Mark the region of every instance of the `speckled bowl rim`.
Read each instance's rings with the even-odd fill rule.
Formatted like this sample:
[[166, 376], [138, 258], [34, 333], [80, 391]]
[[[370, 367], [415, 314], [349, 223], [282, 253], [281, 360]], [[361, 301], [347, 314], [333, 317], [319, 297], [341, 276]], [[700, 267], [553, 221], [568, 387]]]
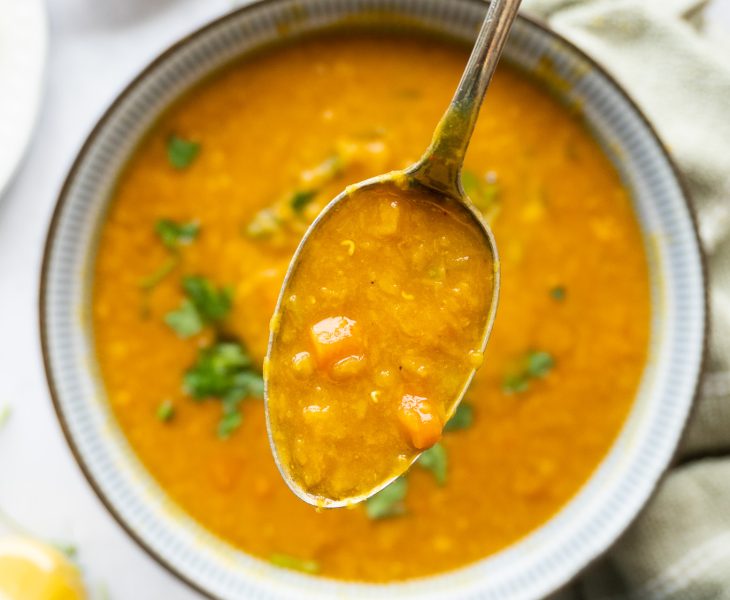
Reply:
[[[51, 253], [58, 231], [60, 216], [68, 199], [70, 186], [91, 148], [110, 118], [133, 90], [172, 55], [191, 42], [226, 22], [263, 6], [286, 2], [288, 0], [255, 0], [211, 21], [180, 39], [157, 56], [120, 92], [94, 126], [78, 152], [60, 191], [48, 229], [44, 250], [40, 277], [39, 300], [39, 319], [42, 357], [52, 403], [66, 441], [76, 462], [93, 491], [120, 527], [157, 563], [192, 589], [204, 596], [215, 600], [216, 596], [175, 567], [163, 556], [151, 547], [143, 538], [124, 518], [103, 491], [93, 475], [74, 439], [62, 407], [51, 363], [46, 305]], [[557, 40], [607, 81], [642, 122], [656, 147], [660, 150], [678, 185], [689, 215], [702, 269], [701, 277], [703, 291], [704, 321], [702, 335], [702, 352], [690, 408], [681, 427], [684, 433], [696, 405], [701, 375], [706, 366], [709, 322], [709, 308], [706, 260], [698, 234], [697, 217], [684, 178], [667, 148], [650, 121], [621, 84], [599, 63], [540, 19], [521, 13], [519, 18]], [[585, 564], [553, 592], [567, 585], [608, 550], [610, 546], [601, 552], [586, 558]], [[676, 460], [683, 433], [679, 438], [675, 452], [655, 482], [652, 495]], [[634, 517], [616, 531], [615, 540], [619, 539], [640, 514], [640, 509]], [[467, 3], [483, 4], [483, 0], [462, 0]]]

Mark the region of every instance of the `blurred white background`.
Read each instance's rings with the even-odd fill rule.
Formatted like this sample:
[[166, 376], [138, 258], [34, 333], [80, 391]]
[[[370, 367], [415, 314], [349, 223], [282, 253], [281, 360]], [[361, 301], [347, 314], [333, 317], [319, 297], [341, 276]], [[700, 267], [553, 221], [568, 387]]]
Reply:
[[[51, 406], [42, 369], [37, 326], [37, 288], [44, 237], [57, 192], [78, 148], [99, 116], [127, 82], [154, 57], [183, 34], [243, 3], [230, 0], [48, 0], [50, 39], [45, 94], [34, 137], [21, 168], [0, 201], [0, 406], [11, 405], [12, 414], [0, 436], [0, 506], [39, 537], [75, 545], [93, 597], [120, 600], [183, 600], [199, 598], [145, 555], [110, 517], [83, 478], [64, 441]], [[711, 1], [705, 19], [708, 36], [724, 40], [730, 49], [730, 0]], [[0, 21], [4, 1], [0, 0]]]

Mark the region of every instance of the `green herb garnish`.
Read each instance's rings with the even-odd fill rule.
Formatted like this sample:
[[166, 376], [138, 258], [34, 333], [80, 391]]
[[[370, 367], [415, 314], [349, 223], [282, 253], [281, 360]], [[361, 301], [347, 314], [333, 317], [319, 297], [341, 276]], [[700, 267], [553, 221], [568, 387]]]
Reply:
[[72, 560], [76, 559], [78, 555], [78, 548], [75, 544], [64, 542], [58, 542], [53, 544], [53, 546], [68, 558]]
[[480, 211], [486, 215], [490, 214], [496, 207], [500, 189], [496, 181], [480, 176], [469, 170], [462, 170], [462, 185], [465, 192], [469, 198]]
[[263, 380], [261, 374], [254, 369], [251, 359], [241, 344], [234, 341], [222, 341], [199, 351], [197, 362], [184, 374], [183, 387], [186, 393], [196, 400], [203, 400], [209, 398], [216, 398], [222, 401], [223, 413], [218, 425], [218, 434], [221, 439], [226, 439], [239, 427], [242, 421], [240, 410], [240, 402], [248, 397], [263, 397]]
[[232, 306], [232, 290], [228, 287], [217, 289], [210, 281], [203, 277], [199, 276], [188, 276], [183, 279], [182, 287], [187, 296], [192, 302], [204, 320], [208, 322], [215, 322], [224, 319], [230, 311]]
[[200, 148], [200, 144], [180, 137], [172, 133], [167, 140], [167, 155], [169, 163], [176, 169], [181, 170], [190, 166], [199, 154]]
[[447, 471], [448, 459], [446, 450], [440, 442], [437, 443], [422, 453], [418, 460], [418, 465], [423, 468], [431, 471], [438, 485], [441, 486], [445, 485], [447, 478]]
[[456, 409], [456, 410], [444, 427], [444, 432], [456, 431], [468, 428], [472, 425], [474, 417], [474, 411], [472, 406], [463, 400]]
[[248, 395], [249, 385], [248, 375], [242, 381], [241, 374], [252, 372], [252, 362], [249, 356], [240, 344], [236, 342], [218, 342], [200, 351], [196, 364], [186, 372], [184, 379], [184, 390], [194, 398], [201, 399], [212, 397], [225, 398], [238, 397], [242, 398]]
[[521, 393], [529, 390], [531, 380], [543, 378], [551, 371], [555, 364], [553, 357], [549, 353], [542, 351], [529, 351], [519, 362], [518, 367], [504, 378], [502, 388], [503, 392], [507, 394]]
[[313, 190], [298, 190], [293, 193], [290, 200], [290, 205], [294, 212], [299, 214], [306, 208], [316, 196], [317, 192]]
[[549, 353], [542, 351], [530, 351], [526, 357], [526, 369], [529, 376], [533, 378], [544, 378], [554, 366], [554, 360]]
[[502, 388], [503, 393], [508, 394], [513, 394], [525, 392], [529, 389], [529, 377], [523, 372], [506, 375], [503, 381]]
[[156, 286], [172, 272], [178, 265], [180, 261], [180, 256], [178, 252], [181, 245], [188, 244], [196, 238], [200, 231], [200, 227], [196, 222], [180, 223], [167, 219], [159, 219], [155, 225], [155, 232], [166, 248], [170, 251], [170, 255], [164, 263], [148, 276], [142, 279], [139, 284], [142, 289], [146, 291], [150, 290]]
[[369, 518], [374, 520], [392, 517], [401, 515], [405, 513], [404, 501], [407, 490], [407, 481], [405, 477], [399, 477], [386, 487], [366, 500], [366, 512]]
[[179, 258], [176, 254], [168, 258], [160, 267], [151, 274], [140, 281], [140, 287], [144, 290], [149, 290], [155, 287], [176, 268], [179, 263]]
[[156, 414], [158, 419], [162, 422], [168, 422], [172, 420], [175, 414], [175, 407], [173, 403], [170, 399], [166, 399], [159, 405]]
[[161, 219], [156, 222], [155, 231], [162, 242], [168, 249], [175, 250], [181, 245], [191, 243], [198, 235], [200, 230], [200, 226], [197, 222], [180, 223], [167, 219]]
[[279, 567], [298, 571], [310, 574], [317, 574], [320, 570], [320, 566], [316, 561], [309, 559], [303, 559], [280, 553], [276, 553], [271, 555], [269, 559], [271, 563]]
[[228, 409], [229, 413], [224, 410], [224, 413], [218, 423], [217, 430], [217, 434], [220, 439], [227, 439], [241, 426], [243, 419], [242, 415], [238, 407], [239, 403], [235, 403], [235, 408]]
[[549, 293], [552, 298], [557, 301], [562, 301], [565, 299], [566, 293], [565, 287], [561, 286], [556, 286], [551, 288]]
[[188, 338], [201, 332], [204, 326], [204, 322], [193, 302], [186, 298], [182, 302], [179, 308], [166, 314], [164, 321], [169, 326], [182, 338]]
[[205, 325], [217, 323], [224, 319], [230, 311], [232, 306], [232, 290], [226, 287], [218, 289], [204, 277], [196, 276], [188, 276], [183, 279], [182, 286], [186, 296], [179, 308], [168, 313], [165, 317], [165, 321], [180, 337], [185, 338], [195, 335], [201, 331]]

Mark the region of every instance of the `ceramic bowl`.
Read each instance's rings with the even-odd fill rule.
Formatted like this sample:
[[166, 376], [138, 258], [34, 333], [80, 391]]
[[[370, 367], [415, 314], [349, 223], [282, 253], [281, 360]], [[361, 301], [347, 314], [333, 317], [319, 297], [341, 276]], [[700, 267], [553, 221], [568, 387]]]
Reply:
[[42, 275], [40, 313], [44, 356], [51, 393], [66, 437], [88, 480], [117, 520], [155, 559], [205, 595], [217, 598], [419, 598], [538, 598], [557, 589], [608, 548], [637, 515], [671, 461], [691, 407], [701, 368], [705, 334], [705, 286], [701, 255], [693, 219], [681, 182], [668, 154], [647, 120], [612, 78], [590, 58], [543, 25], [523, 17], [516, 22], [504, 58], [545, 83], [566, 103], [578, 108], [629, 187], [650, 264], [652, 310], [649, 358], [629, 417], [607, 456], [575, 497], [547, 523], [507, 549], [469, 566], [436, 576], [385, 585], [343, 582], [285, 571], [242, 552], [214, 536], [173, 505], [141, 465], [115, 423], [97, 373], [89, 314], [91, 275], [98, 234], [114, 182], [138, 142], [161, 113], [190, 88], [226, 63], [272, 42], [359, 20], [373, 28], [383, 23], [428, 30], [472, 42], [487, 6], [477, 0], [265, 0], [246, 6], [206, 26], [170, 48], [141, 73], [109, 108], [84, 144], [64, 184], [49, 232]]

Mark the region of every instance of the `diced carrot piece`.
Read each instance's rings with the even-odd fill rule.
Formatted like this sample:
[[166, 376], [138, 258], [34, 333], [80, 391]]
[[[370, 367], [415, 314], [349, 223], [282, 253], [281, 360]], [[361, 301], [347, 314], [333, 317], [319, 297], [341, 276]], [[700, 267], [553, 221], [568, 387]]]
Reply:
[[336, 316], [324, 319], [312, 326], [310, 333], [316, 359], [319, 367], [328, 367], [334, 363], [346, 357], [354, 355], [361, 355], [363, 351], [363, 343], [361, 331], [356, 321], [344, 316]]
[[412, 445], [419, 450], [424, 450], [431, 447], [441, 438], [443, 427], [443, 420], [433, 403], [426, 398], [407, 394], [402, 397], [397, 413], [399, 421], [407, 437]]

